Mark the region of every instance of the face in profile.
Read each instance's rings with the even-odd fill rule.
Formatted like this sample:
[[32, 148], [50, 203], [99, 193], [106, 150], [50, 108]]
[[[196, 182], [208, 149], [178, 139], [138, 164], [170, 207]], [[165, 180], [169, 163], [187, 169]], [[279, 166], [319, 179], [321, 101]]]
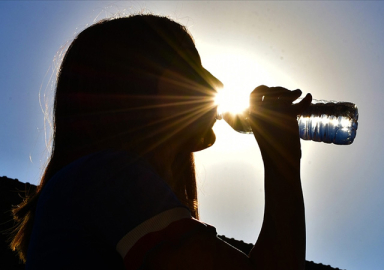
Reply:
[[215, 105], [214, 98], [217, 92], [216, 89], [222, 86], [222, 83], [203, 67], [201, 63], [200, 57], [195, 47], [189, 46], [184, 52], [183, 57], [175, 60], [170, 67], [162, 75], [158, 84], [159, 101], [161, 105], [160, 109], [160, 113], [166, 124], [168, 129], [167, 136], [172, 136], [172, 143], [189, 151], [197, 151], [202, 150], [212, 145], [215, 141], [215, 135], [212, 128], [216, 120], [217, 106]]

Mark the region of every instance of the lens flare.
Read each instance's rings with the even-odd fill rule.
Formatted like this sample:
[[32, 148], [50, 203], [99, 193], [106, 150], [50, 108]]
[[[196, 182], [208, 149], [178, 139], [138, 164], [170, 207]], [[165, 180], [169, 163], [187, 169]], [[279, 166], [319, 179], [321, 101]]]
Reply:
[[221, 88], [223, 89], [218, 89], [218, 91], [215, 97], [215, 103], [218, 107], [218, 113], [221, 114], [225, 112], [229, 112], [235, 114], [241, 113], [249, 107], [249, 93], [240, 93], [237, 91], [225, 88]]

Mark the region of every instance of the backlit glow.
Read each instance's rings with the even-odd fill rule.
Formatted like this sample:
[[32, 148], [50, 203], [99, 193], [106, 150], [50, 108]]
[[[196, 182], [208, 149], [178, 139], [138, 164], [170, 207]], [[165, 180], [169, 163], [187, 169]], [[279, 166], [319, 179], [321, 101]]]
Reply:
[[[276, 75], [267, 64], [261, 65], [258, 63], [258, 59], [251, 54], [236, 47], [234, 48], [229, 47], [223, 48], [216, 45], [206, 44], [201, 44], [205, 49], [205, 55], [202, 56], [204, 67], [208, 70], [223, 83], [224, 87], [220, 89], [217, 89], [218, 93], [215, 99], [216, 104], [219, 105], [218, 111], [222, 113], [227, 112], [238, 113], [243, 111], [249, 107], [249, 95], [256, 87], [263, 84], [268, 85], [275, 85], [279, 84], [275, 81]], [[284, 84], [282, 81], [278, 83]]]
[[215, 98], [215, 104], [218, 105], [218, 113], [221, 114], [225, 112], [235, 113], [234, 114], [243, 112], [243, 111], [249, 107], [249, 93], [248, 93], [244, 91], [235, 91], [230, 89], [222, 88], [224, 89], [219, 89], [217, 94]]
[[340, 122], [341, 126], [344, 128], [350, 127], [351, 125], [351, 121], [347, 118], [343, 117]]

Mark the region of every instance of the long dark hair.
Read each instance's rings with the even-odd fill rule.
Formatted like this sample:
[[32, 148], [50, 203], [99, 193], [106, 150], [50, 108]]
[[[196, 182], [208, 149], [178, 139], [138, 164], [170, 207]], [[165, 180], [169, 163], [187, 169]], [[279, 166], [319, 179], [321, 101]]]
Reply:
[[[86, 154], [107, 148], [118, 147], [124, 143], [128, 144], [127, 148], [141, 153], [151, 151], [160, 144], [172, 139], [165, 135], [168, 131], [164, 129], [153, 110], [158, 102], [157, 93], [158, 79], [165, 70], [176, 63], [180, 65], [187, 65], [194, 71], [195, 60], [185, 52], [185, 47], [194, 47], [193, 40], [184, 27], [168, 18], [149, 15], [137, 15], [128, 17], [101, 21], [87, 28], [76, 37], [67, 50], [60, 68], [57, 81], [54, 106], [53, 144], [50, 158], [35, 194], [26, 198], [23, 203], [13, 209], [14, 218], [19, 222], [10, 247], [18, 252], [21, 259], [25, 261], [34, 219], [34, 214], [39, 196], [44, 186], [54, 174], [69, 163]], [[190, 208], [194, 217], [198, 219], [197, 192], [192, 152], [180, 153], [172, 167], [174, 176], [178, 181], [170, 185], [178, 198]]]

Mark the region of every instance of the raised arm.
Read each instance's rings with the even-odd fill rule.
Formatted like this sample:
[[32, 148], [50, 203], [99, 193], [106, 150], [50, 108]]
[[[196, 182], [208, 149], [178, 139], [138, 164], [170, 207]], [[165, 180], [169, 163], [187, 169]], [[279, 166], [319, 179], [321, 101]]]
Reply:
[[[305, 263], [305, 221], [304, 206], [300, 176], [300, 160], [301, 156], [300, 141], [296, 116], [311, 103], [311, 96], [309, 95], [298, 104], [292, 105], [293, 101], [301, 95], [301, 91], [290, 91], [280, 87], [269, 88], [265, 86], [260, 86], [251, 93], [251, 111], [250, 120], [253, 131], [260, 148], [264, 163], [265, 171], [265, 211], [263, 224], [258, 240], [248, 256], [222, 241], [210, 230], [202, 226], [198, 226], [175, 241], [175, 239], [166, 241], [147, 255], [146, 268], [155, 270], [164, 269], [190, 269], [251, 270], [258, 269], [269, 270], [282, 269], [303, 270]], [[199, 222], [194, 220], [190, 222]]]
[[304, 269], [305, 261], [305, 219], [304, 206], [300, 176], [300, 164], [301, 152], [298, 126], [296, 118], [310, 103], [313, 98], [309, 95], [298, 104], [292, 105], [292, 101], [296, 100], [301, 94], [301, 90], [289, 91], [281, 87], [269, 88], [265, 86], [258, 86], [251, 95], [251, 126], [261, 151], [265, 172], [265, 206], [264, 219], [261, 232], [255, 246], [251, 252], [250, 257], [257, 269]]

